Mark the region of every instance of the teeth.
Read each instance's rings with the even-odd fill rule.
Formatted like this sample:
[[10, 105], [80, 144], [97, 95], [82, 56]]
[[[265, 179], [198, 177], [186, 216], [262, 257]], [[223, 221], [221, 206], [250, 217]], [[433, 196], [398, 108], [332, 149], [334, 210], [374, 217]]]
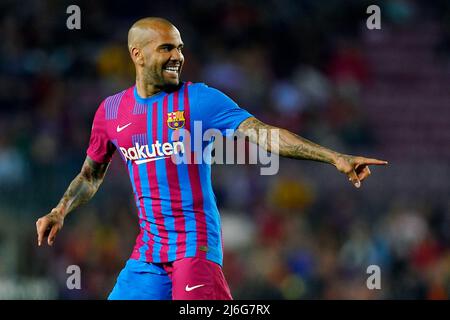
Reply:
[[165, 70], [168, 71], [173, 72], [177, 72], [178, 71], [178, 67], [166, 67]]

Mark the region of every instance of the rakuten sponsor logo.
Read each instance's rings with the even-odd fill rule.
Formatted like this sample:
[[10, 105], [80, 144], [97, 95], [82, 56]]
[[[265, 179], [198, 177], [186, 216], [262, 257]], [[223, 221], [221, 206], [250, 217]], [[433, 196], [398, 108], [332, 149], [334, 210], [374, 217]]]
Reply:
[[137, 165], [144, 163], [158, 160], [162, 159], [167, 158], [175, 154], [183, 154], [185, 151], [184, 144], [180, 141], [176, 141], [172, 143], [168, 142], [161, 144], [157, 139], [154, 144], [148, 145], [140, 145], [139, 143], [135, 143], [135, 146], [127, 149], [120, 146], [120, 150], [125, 158], [129, 160], [134, 160]]
[[[261, 129], [257, 130], [253, 129], [249, 129], [242, 133], [238, 133], [233, 129], [220, 130], [211, 128], [203, 130], [202, 121], [194, 121], [194, 131], [190, 132], [185, 129], [173, 130], [169, 139], [174, 142], [168, 142], [162, 143], [157, 140], [151, 145], [141, 145], [136, 142], [133, 147], [127, 149], [123, 147], [119, 148], [125, 160], [133, 161], [137, 165], [167, 158], [171, 158], [172, 163], [176, 165], [205, 164], [209, 165], [216, 164], [261, 164], [260, 171], [261, 175], [273, 175], [278, 173], [279, 167], [279, 146], [280, 142], [278, 129]], [[229, 139], [224, 139], [225, 135]], [[251, 142], [247, 146], [247, 141]]]

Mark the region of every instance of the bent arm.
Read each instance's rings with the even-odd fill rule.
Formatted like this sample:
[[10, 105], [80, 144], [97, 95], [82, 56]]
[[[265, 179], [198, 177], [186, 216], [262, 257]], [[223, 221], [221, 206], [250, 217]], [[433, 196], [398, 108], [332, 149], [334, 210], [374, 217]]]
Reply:
[[257, 144], [268, 151], [277, 153], [281, 156], [296, 159], [303, 159], [323, 162], [335, 165], [338, 157], [339, 153], [321, 146], [291, 132], [287, 130], [266, 124], [253, 117], [250, 117], [242, 122], [238, 128], [238, 132], [240, 136], [248, 136], [250, 142]]
[[40, 218], [36, 222], [36, 226], [38, 238], [38, 245], [40, 246], [44, 238], [48, 236], [48, 245], [53, 245], [56, 235], [63, 226], [65, 216], [74, 209], [90, 200], [94, 195], [103, 181], [106, 172], [109, 165], [109, 163], [97, 163], [87, 156], [84, 162], [80, 172], [71, 183], [56, 207], [52, 209], [50, 213]]
[[79, 173], [70, 184], [63, 196], [56, 207], [61, 213], [63, 218], [70, 212], [79, 206], [89, 201], [94, 195], [103, 181], [105, 175], [109, 165], [109, 163], [97, 163], [88, 156], [87, 156]]

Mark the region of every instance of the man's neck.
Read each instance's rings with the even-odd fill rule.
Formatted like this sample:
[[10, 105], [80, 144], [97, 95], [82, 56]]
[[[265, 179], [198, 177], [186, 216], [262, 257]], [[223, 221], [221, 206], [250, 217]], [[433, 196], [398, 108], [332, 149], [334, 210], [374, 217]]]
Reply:
[[146, 84], [136, 79], [136, 86], [138, 95], [143, 98], [147, 98], [157, 94], [161, 92], [162, 90], [161, 88], [151, 84]]
[[177, 90], [181, 87], [183, 83], [181, 82], [177, 85], [172, 86], [168, 86], [164, 88], [159, 87], [151, 84], [146, 84], [142, 81], [139, 81], [139, 79], [136, 79], [136, 86], [138, 95], [142, 98], [148, 98], [157, 94], [163, 91], [168, 92], [173, 92]]

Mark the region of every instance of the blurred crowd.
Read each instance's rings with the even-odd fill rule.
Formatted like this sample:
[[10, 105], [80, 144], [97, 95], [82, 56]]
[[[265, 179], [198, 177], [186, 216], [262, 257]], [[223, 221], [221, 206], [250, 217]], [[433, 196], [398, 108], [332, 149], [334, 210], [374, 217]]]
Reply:
[[[119, 157], [115, 155], [104, 183], [92, 202], [70, 214], [53, 248], [37, 248], [34, 221], [54, 207], [83, 163], [95, 109], [104, 98], [134, 84], [134, 71], [126, 48], [127, 30], [136, 19], [147, 16], [162, 16], [172, 21], [180, 30], [185, 46], [185, 66], [181, 78], [195, 82], [204, 82], [223, 91], [261, 120], [287, 129], [335, 150], [350, 154], [362, 153], [383, 159], [389, 155], [381, 153], [386, 141], [380, 137], [364, 106], [364, 94], [376, 80], [378, 67], [368, 60], [364, 40], [369, 32], [365, 25], [368, 1], [239, 1], [136, 1], [133, 5], [108, 1], [78, 1], [81, 11], [81, 30], [67, 30], [66, 25], [68, 2], [30, 0], [23, 4], [13, 0], [0, 3], [0, 207], [0, 298], [105, 299], [131, 252], [138, 230], [137, 215], [127, 174]], [[376, 168], [361, 190], [356, 191], [333, 167], [318, 163], [281, 159], [279, 175], [260, 177], [258, 165], [214, 165], [213, 182], [223, 223], [224, 249], [224, 271], [235, 299], [448, 299], [450, 295], [450, 191], [446, 183], [428, 192], [426, 184], [419, 190], [397, 188], [412, 183], [426, 167], [423, 162], [410, 164], [407, 180], [395, 185], [388, 182], [396, 176], [395, 167]], [[438, 39], [430, 50], [438, 65], [450, 69], [450, 7], [446, 1], [427, 2], [423, 1], [393, 0], [381, 2], [384, 29], [409, 28], [426, 15], [440, 30]], [[79, 265], [82, 272], [82, 290], [67, 290], [68, 265]], [[366, 285], [369, 265], [378, 265], [381, 271], [381, 290], [369, 290]], [[436, 157], [428, 160], [450, 171], [449, 160]], [[396, 159], [400, 168], [403, 158]]]

